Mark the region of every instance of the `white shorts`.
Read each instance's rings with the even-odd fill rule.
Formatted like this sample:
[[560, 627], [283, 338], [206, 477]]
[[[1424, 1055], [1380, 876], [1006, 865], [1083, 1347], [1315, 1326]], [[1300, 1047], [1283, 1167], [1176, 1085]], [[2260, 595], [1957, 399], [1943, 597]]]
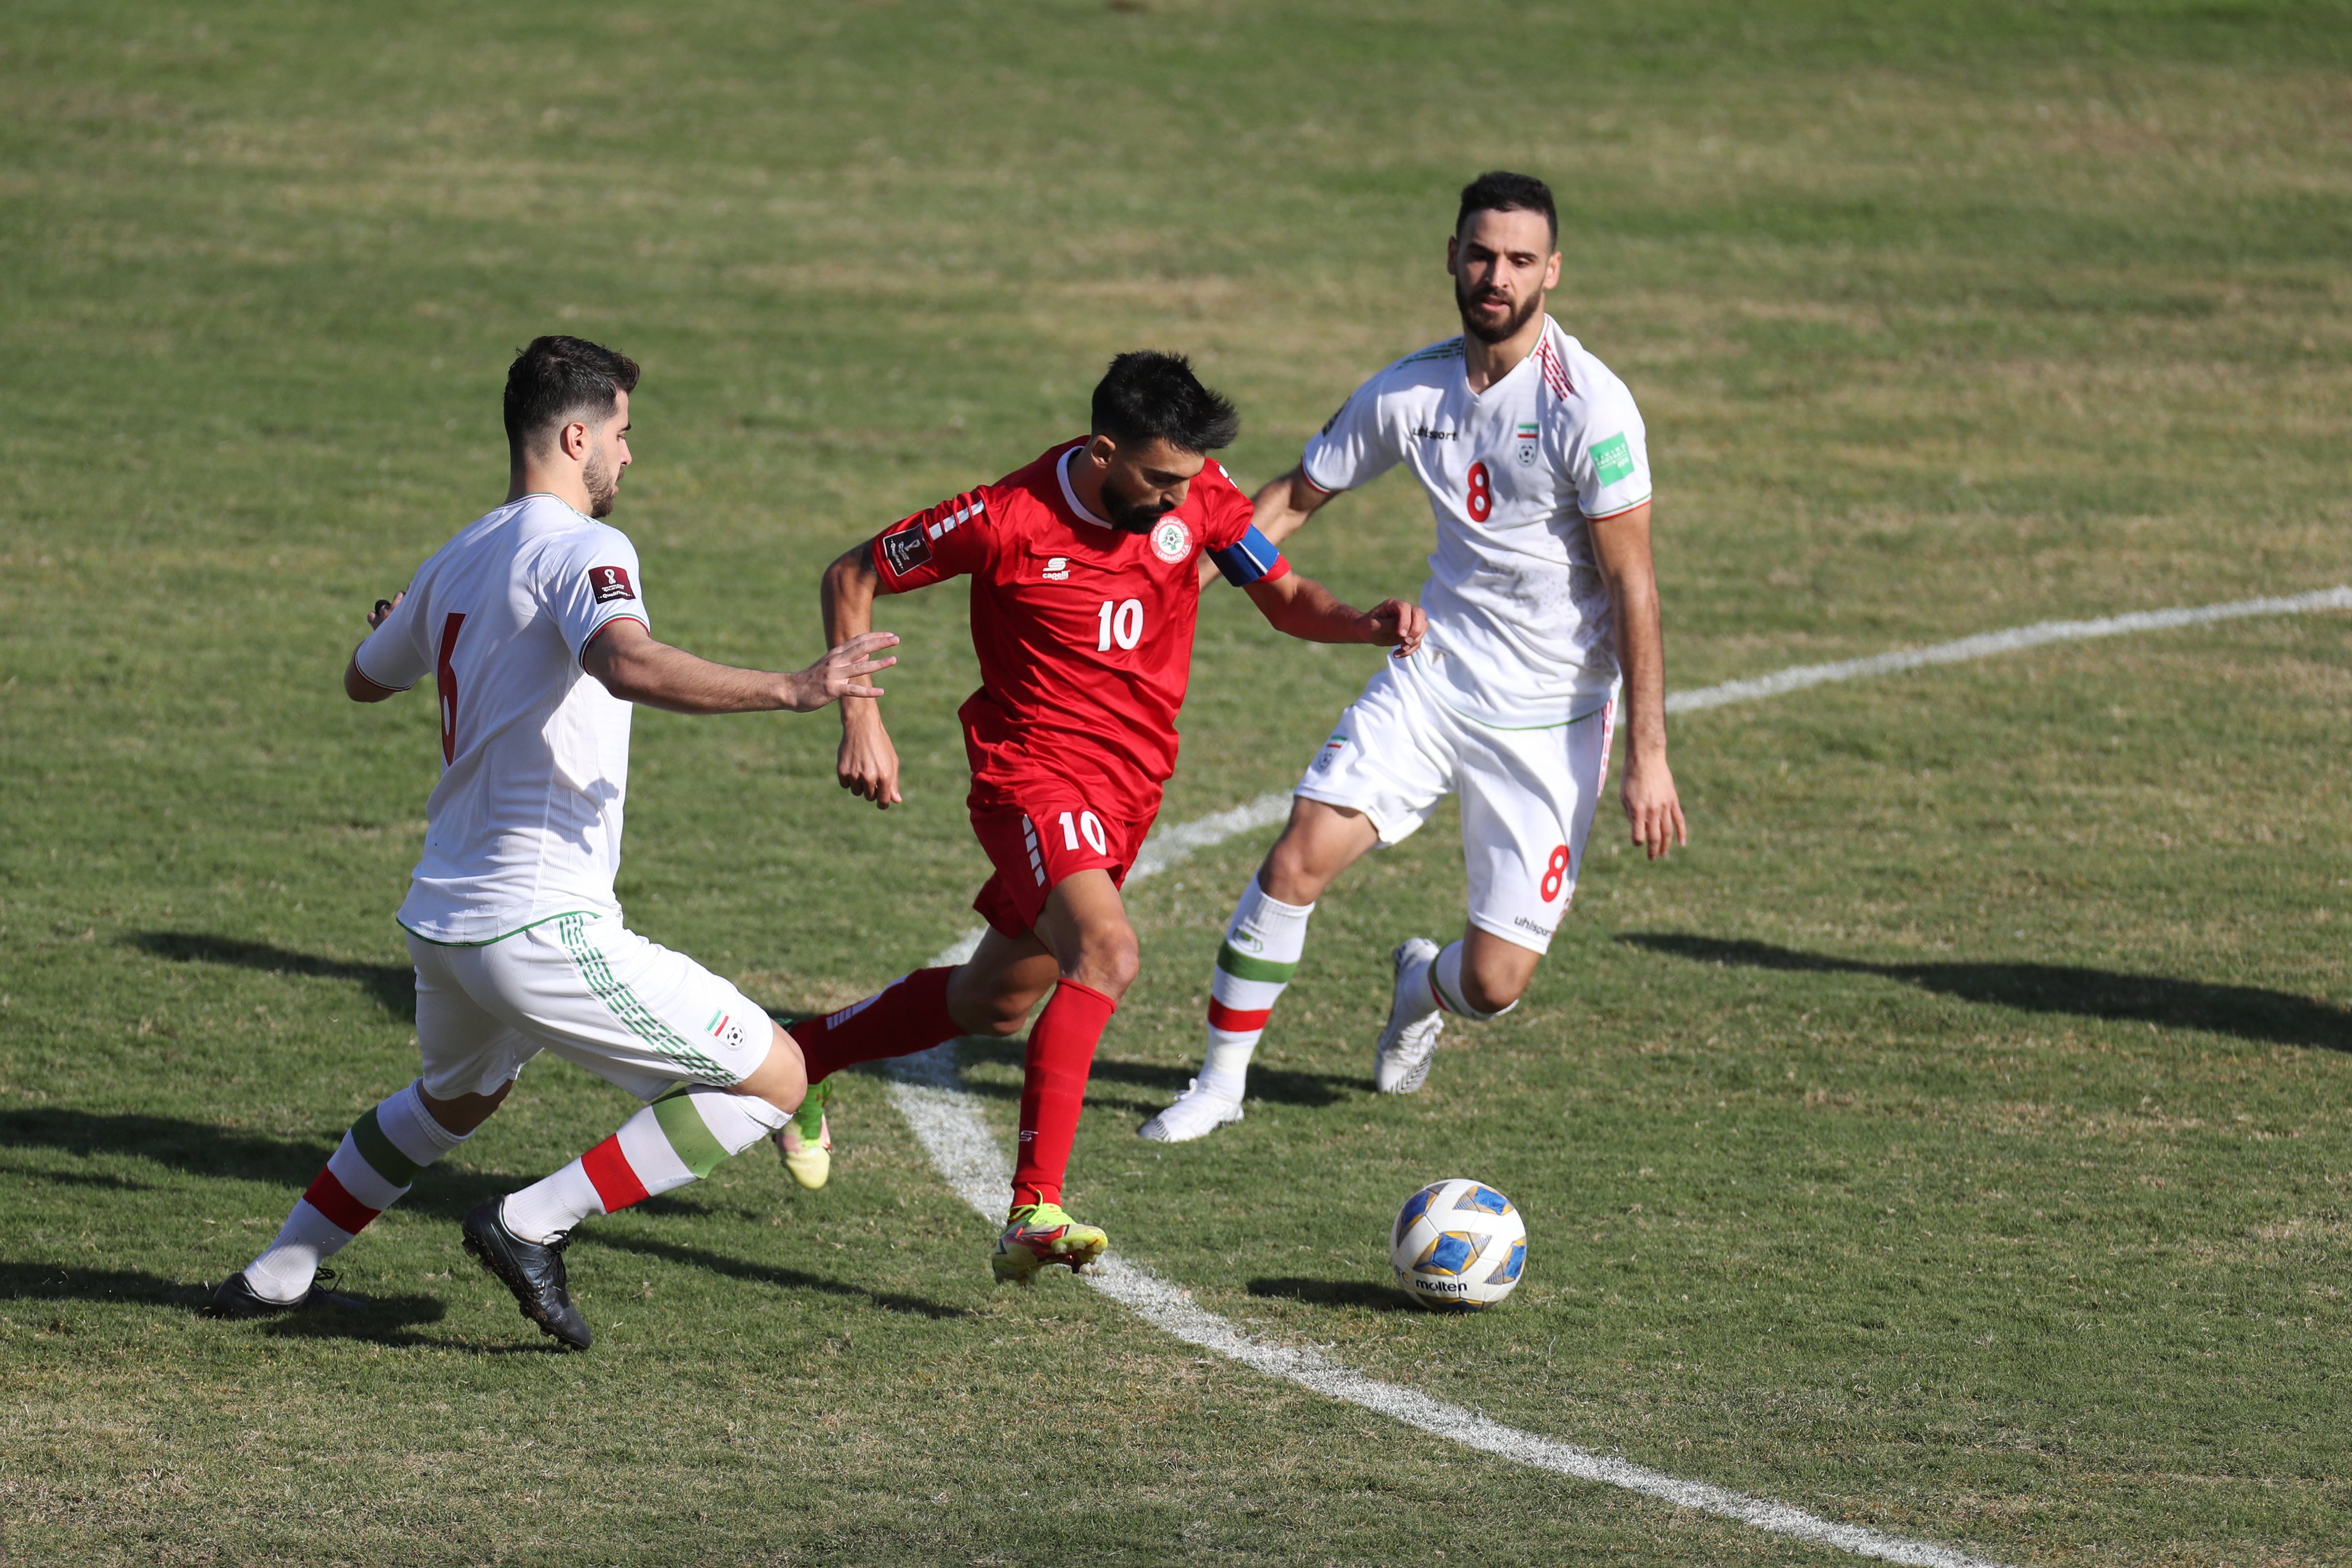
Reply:
[[1447, 793], [1459, 794], [1471, 925], [1538, 953], [1545, 952], [1570, 902], [1608, 764], [1615, 700], [1601, 698], [1590, 714], [1560, 726], [1518, 730], [1492, 727], [1462, 715], [1426, 693], [1413, 675], [1391, 661], [1373, 675], [1360, 697], [1345, 713], [1294, 792], [1300, 797], [1365, 813], [1386, 848], [1413, 834]]
[[531, 1058], [548, 1050], [648, 1102], [681, 1081], [731, 1087], [757, 1071], [771, 1051], [773, 1027], [766, 1015], [734, 987], [689, 958], [629, 932], [617, 915], [574, 914], [546, 920], [491, 943], [473, 946], [440, 945], [412, 935], [407, 938], [416, 975], [416, 1019], [425, 1091], [437, 1099], [492, 1092], [514, 1079]]

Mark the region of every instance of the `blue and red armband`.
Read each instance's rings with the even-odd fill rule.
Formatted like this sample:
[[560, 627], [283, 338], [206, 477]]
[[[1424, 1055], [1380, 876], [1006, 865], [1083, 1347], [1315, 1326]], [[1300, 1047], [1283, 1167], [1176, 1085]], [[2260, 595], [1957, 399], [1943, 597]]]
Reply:
[[1225, 580], [1237, 587], [1278, 578], [1289, 572], [1289, 563], [1276, 546], [1252, 524], [1234, 545], [1207, 552]]

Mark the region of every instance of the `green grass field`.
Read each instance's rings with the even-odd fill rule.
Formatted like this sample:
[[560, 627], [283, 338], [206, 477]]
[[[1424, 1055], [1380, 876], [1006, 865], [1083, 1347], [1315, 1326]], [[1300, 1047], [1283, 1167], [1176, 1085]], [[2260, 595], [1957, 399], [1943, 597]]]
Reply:
[[[1245, 412], [1236, 475], [1262, 480], [1370, 369], [1454, 329], [1439, 264], [1454, 189], [1494, 164], [1545, 174], [1567, 204], [1559, 317], [1632, 384], [1650, 424], [1672, 681], [1683, 687], [2036, 621], [2313, 589], [2351, 580], [2352, 5], [2216, 0], [1239, 5], [1207, 0], [603, 8], [16, 0], [0, 29], [0, 1557], [26, 1563], [1831, 1563], [1832, 1553], [1480, 1456], [1199, 1354], [1070, 1281], [992, 1292], [982, 1228], [938, 1179], [875, 1077], [848, 1081], [834, 1184], [802, 1195], [764, 1154], [587, 1231], [571, 1257], [596, 1351], [555, 1356], [457, 1246], [463, 1208], [603, 1137], [627, 1103], [569, 1066], [535, 1066], [509, 1108], [338, 1260], [367, 1311], [258, 1328], [198, 1319], [206, 1288], [254, 1253], [352, 1116], [415, 1071], [399, 902], [436, 762], [430, 705], [349, 706], [335, 677], [367, 604], [504, 488], [496, 392], [513, 349], [546, 329], [606, 340], [645, 361], [622, 523], [639, 542], [658, 632], [712, 657], [796, 668], [816, 653], [815, 574], [848, 541], [1076, 430], [1100, 362], [1121, 347], [1186, 349]], [[2321, 614], [2074, 645], [1687, 716], [1673, 742], [1696, 841], [1662, 867], [1604, 845], [1528, 1006], [1442, 1054], [1427, 1093], [1389, 1102], [1369, 1086], [1389, 946], [1460, 920], [1454, 818], [1360, 868], [1326, 902], [1240, 1126], [1165, 1151], [1131, 1135], [1192, 1068], [1210, 954], [1262, 835], [1136, 886], [1147, 971], [1104, 1045], [1070, 1199], [1127, 1252], [1244, 1326], [1567, 1442], [2020, 1564], [2352, 1563], [2352, 875], [2346, 618]], [[977, 882], [952, 707], [973, 678], [959, 592], [888, 605], [907, 646], [889, 696], [909, 801], [882, 817], [832, 787], [832, 718], [639, 719], [625, 898], [638, 929], [704, 957], [779, 1010], [835, 1005], [924, 960], [964, 927]], [[1287, 785], [1370, 666], [1367, 653], [1285, 644], [1229, 592], [1205, 611], [1171, 823]], [[1529, 1280], [1504, 1311], [1462, 1322], [1400, 1310], [1381, 1287], [1387, 1218], [1417, 1184], [1458, 1172], [1500, 1184], [1531, 1218]], [[1360, 600], [1417, 583], [1426, 508], [1401, 477], [1328, 508], [1293, 554]], [[966, 1077], [1008, 1124], [1017, 1059], [971, 1049]]]

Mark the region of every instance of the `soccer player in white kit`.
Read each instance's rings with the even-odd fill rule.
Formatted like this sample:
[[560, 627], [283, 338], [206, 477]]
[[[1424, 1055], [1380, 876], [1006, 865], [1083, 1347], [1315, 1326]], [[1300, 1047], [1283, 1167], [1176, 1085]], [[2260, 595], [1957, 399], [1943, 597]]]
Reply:
[[1368, 850], [1410, 837], [1447, 793], [1459, 794], [1469, 899], [1465, 936], [1447, 946], [1416, 936], [1395, 948], [1391, 1012], [1377, 1048], [1375, 1082], [1382, 1092], [1412, 1092], [1423, 1086], [1445, 1015], [1490, 1019], [1517, 1005], [1569, 906], [1604, 777], [1621, 699], [1629, 747], [1621, 794], [1634, 841], [1656, 860], [1687, 834], [1665, 752], [1662, 632], [1650, 544], [1651, 479], [1642, 419], [1625, 385], [1544, 309], [1559, 277], [1556, 210], [1548, 186], [1530, 176], [1490, 172], [1465, 188], [1447, 257], [1465, 333], [1399, 360], [1360, 387], [1306, 447], [1300, 465], [1254, 497], [1255, 525], [1277, 545], [1331, 497], [1403, 463], [1429, 495], [1438, 529], [1423, 600], [1429, 629], [1421, 652], [1383, 665], [1334, 729], [1298, 784], [1289, 823], [1239, 902], [1213, 969], [1204, 1065], [1183, 1095], [1139, 1130], [1150, 1140], [1187, 1142], [1241, 1117], [1248, 1060], [1302, 954], [1311, 908], [1333, 879]]
[[629, 401], [639, 370], [627, 357], [573, 337], [540, 337], [511, 365], [504, 397], [511, 469], [508, 499], [434, 552], [402, 595], [379, 602], [343, 679], [353, 701], [382, 702], [430, 678], [438, 706], [442, 776], [428, 802], [425, 848], [399, 915], [415, 967], [422, 1075], [356, 1122], [268, 1249], [217, 1289], [208, 1309], [218, 1317], [257, 1318], [328, 1302], [320, 1266], [496, 1112], [528, 1061], [549, 1050], [649, 1102], [614, 1134], [544, 1181], [477, 1207], [464, 1218], [465, 1246], [515, 1294], [525, 1316], [570, 1348], [587, 1349], [593, 1335], [568, 1295], [562, 1252], [575, 1224], [702, 1177], [720, 1161], [784, 1127], [807, 1091], [801, 1055], [792, 1038], [726, 979], [626, 930], [613, 888], [621, 848], [633, 703], [696, 714], [817, 709], [845, 695], [878, 695], [862, 678], [896, 662], [875, 654], [898, 638], [877, 632], [848, 640], [803, 673], [785, 675], [711, 664], [652, 639], [637, 555], [626, 536], [605, 523], [628, 462]]

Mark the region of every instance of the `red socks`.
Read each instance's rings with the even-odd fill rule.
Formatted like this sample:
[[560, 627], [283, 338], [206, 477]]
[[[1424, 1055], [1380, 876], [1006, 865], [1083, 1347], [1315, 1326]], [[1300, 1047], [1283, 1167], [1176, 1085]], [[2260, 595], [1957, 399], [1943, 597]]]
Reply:
[[788, 1030], [803, 1052], [808, 1082], [812, 1086], [839, 1069], [856, 1063], [906, 1055], [933, 1047], [964, 1032], [949, 1013], [945, 996], [950, 968], [933, 967], [908, 974], [873, 997], [827, 1017], [794, 1025]]
[[[1074, 979], [1062, 978], [1030, 1031], [1020, 1113], [1020, 1141], [1013, 1188], [1013, 1204], [1058, 1202], [1097, 1045], [1118, 1005], [1111, 998]], [[950, 969], [939, 967], [912, 973], [866, 1000], [828, 1017], [793, 1025], [790, 1030], [803, 1054], [811, 1085], [850, 1064], [910, 1054], [960, 1036], [963, 1031], [949, 1013], [945, 996]]]
[[1058, 1203], [1097, 1045], [1118, 1005], [1111, 998], [1072, 978], [1062, 977], [1030, 1032], [1020, 1109], [1019, 1149], [1013, 1190], [1013, 1204]]

